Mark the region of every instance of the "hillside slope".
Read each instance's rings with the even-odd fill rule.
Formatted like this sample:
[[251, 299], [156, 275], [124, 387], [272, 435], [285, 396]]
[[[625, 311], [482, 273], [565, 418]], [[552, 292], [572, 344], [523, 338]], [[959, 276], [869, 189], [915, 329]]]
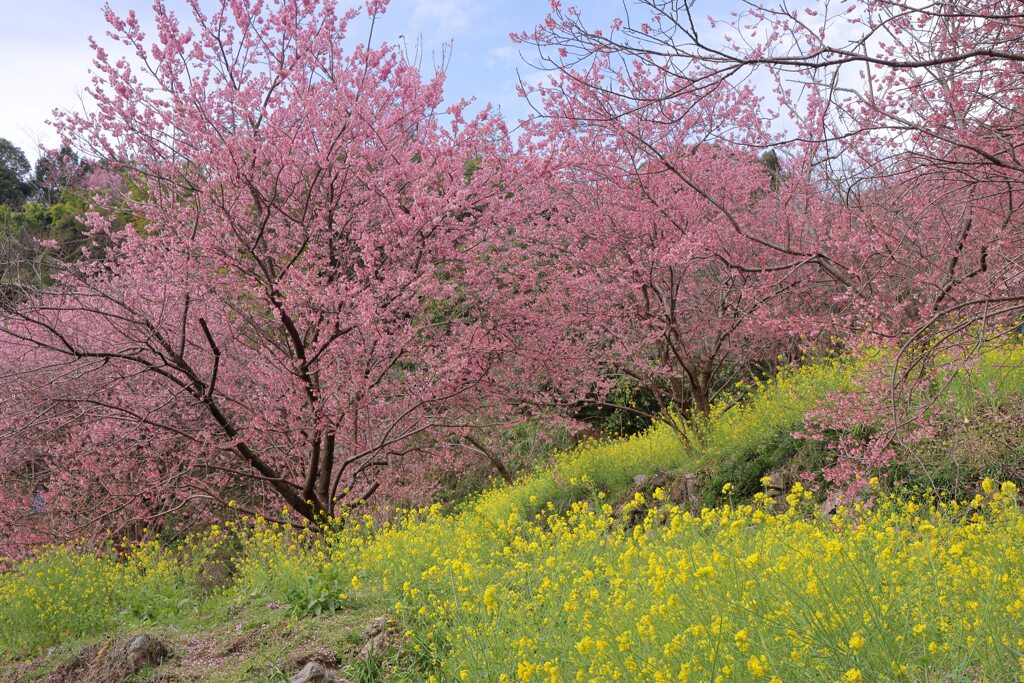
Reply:
[[[56, 548], [0, 577], [0, 646], [6, 660], [5, 679], [86, 680], [83, 673], [131, 634], [151, 632], [167, 644], [171, 657], [133, 675], [132, 680], [285, 680], [313, 659], [343, 678], [362, 681], [738, 681], [1015, 680], [1024, 670], [1024, 567], [1016, 539], [1024, 529], [1015, 483], [998, 484], [983, 475], [1015, 471], [1023, 458], [1009, 439], [991, 447], [994, 455], [958, 460], [957, 487], [972, 492], [961, 501], [906, 488], [915, 481], [901, 463], [871, 479], [859, 501], [823, 515], [818, 495], [792, 474], [812, 460], [827, 461], [829, 450], [792, 437], [807, 411], [834, 391], [853, 387], [860, 361], [836, 359], [795, 369], [753, 389], [730, 410], [719, 405], [707, 422], [673, 429], [664, 424], [634, 438], [585, 444], [515, 482], [482, 493], [453, 512], [440, 508], [394, 513], [384, 525], [369, 515], [355, 515], [321, 537], [252, 520], [230, 521], [172, 549], [149, 543], [102, 557]], [[952, 383], [952, 396], [971, 416], [963, 433], [992, 428], [983, 418], [1017, 405], [1020, 349], [990, 354], [973, 375]], [[961, 442], [941, 434], [948, 447], [916, 443], [931, 469], [948, 460]]]

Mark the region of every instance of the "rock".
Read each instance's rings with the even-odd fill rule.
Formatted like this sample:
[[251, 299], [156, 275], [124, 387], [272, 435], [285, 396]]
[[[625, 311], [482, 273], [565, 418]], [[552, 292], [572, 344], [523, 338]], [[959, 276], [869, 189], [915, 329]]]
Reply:
[[670, 500], [690, 510], [699, 510], [700, 506], [699, 484], [696, 478], [692, 474], [688, 473], [682, 477], [675, 480], [672, 484], [668, 494]]
[[390, 617], [386, 616], [383, 616], [372, 619], [367, 625], [366, 633], [368, 637], [372, 637], [378, 635], [387, 631], [391, 623]]
[[121, 640], [109, 641], [91, 646], [82, 651], [78, 656], [55, 669], [45, 680], [49, 683], [111, 683], [134, 679], [135, 674], [148, 667], [157, 667], [170, 656], [168, 649], [160, 640], [150, 634], [140, 634]]
[[366, 634], [367, 640], [360, 650], [359, 655], [360, 659], [366, 659], [372, 654], [380, 652], [386, 648], [388, 636], [388, 632], [391, 625], [391, 620], [388, 616], [383, 616], [372, 619], [367, 625]]
[[766, 475], [770, 480], [766, 487], [767, 494], [773, 497], [779, 496], [784, 497], [788, 494], [789, 489], [795, 480], [792, 476], [787, 476], [786, 472], [781, 470], [777, 470]]
[[[315, 638], [291, 653], [277, 664], [279, 670], [287, 672], [300, 672], [293, 675], [297, 676], [314, 665], [309, 673], [316, 675], [317, 667], [331, 675], [326, 680], [338, 683], [348, 683], [342, 679], [331, 672], [342, 663], [333, 651], [321, 645]], [[315, 681], [322, 680], [314, 677], [308, 680]]]
[[766, 475], [771, 480], [765, 488], [766, 495], [773, 499], [775, 508], [782, 509], [788, 507], [786, 500], [790, 488], [795, 480], [794, 474], [783, 469], [778, 469], [770, 472]]
[[162, 642], [147, 633], [131, 637], [123, 647], [123, 654], [115, 652], [113, 656], [123, 662], [121, 669], [128, 675], [134, 674], [144, 668], [157, 666], [168, 657], [169, 652]]
[[318, 662], [314, 661], [309, 661], [301, 670], [289, 679], [289, 683], [337, 683], [337, 679]]
[[836, 492], [831, 492], [826, 499], [821, 505], [819, 509], [819, 515], [826, 517], [833, 515], [838, 509], [842, 501], [841, 495]]
[[633, 481], [635, 486], [641, 489], [648, 489], [652, 490], [658, 488], [663, 488], [669, 484], [670, 480], [668, 474], [664, 472], [659, 472], [652, 475], [638, 475], [633, 477]]

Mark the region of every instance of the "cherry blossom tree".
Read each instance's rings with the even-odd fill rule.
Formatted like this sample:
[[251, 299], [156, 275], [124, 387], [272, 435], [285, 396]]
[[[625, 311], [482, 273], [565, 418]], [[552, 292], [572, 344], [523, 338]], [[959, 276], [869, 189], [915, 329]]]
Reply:
[[[210, 13], [191, 0], [184, 20], [158, 0], [153, 6], [154, 36], [145, 35], [139, 17], [106, 12], [119, 58], [98, 42], [89, 110], [57, 117], [66, 148], [107, 176], [92, 192], [91, 249], [61, 271], [54, 288], [17, 297], [0, 322], [0, 533], [26, 543], [87, 531], [130, 530], [200, 519], [229, 507], [286, 521], [316, 522], [381, 490], [393, 496], [429, 493], [432, 469], [459, 470], [473, 452], [508, 480], [512, 476], [486, 435], [552, 410], [606, 404], [659, 417], [704, 413], [731, 384], [808, 345], [891, 342], [917, 360], [947, 342], [1015, 330], [1024, 299], [1020, 222], [1024, 19], [1009, 0], [866, 0], [801, 8], [753, 6], [729, 17], [704, 17], [693, 0], [635, 0], [610, 27], [591, 28], [580, 11], [556, 1], [543, 25], [514, 39], [532, 47], [549, 77], [521, 87], [537, 110], [516, 142], [489, 107], [470, 117], [465, 101], [442, 109], [443, 72], [426, 79], [395, 45], [353, 44], [347, 35], [365, 23], [371, 32], [388, 3], [372, 0], [361, 15], [324, 0], [221, 0]], [[656, 398], [653, 411], [607, 398], [618, 382], [647, 387]], [[888, 443], [876, 442], [861, 460], [888, 458]]]
[[[945, 334], [944, 329], [1012, 322], [1022, 309], [1022, 264], [1017, 225], [1021, 175], [1019, 152], [1024, 126], [1020, 72], [1024, 59], [1024, 18], [1017, 3], [1007, 0], [947, 0], [921, 3], [902, 0], [868, 0], [791, 5], [787, 3], [747, 3], [737, 12], [724, 15], [715, 4], [688, 0], [634, 0], [611, 26], [593, 26], [581, 10], [555, 1], [545, 23], [514, 38], [535, 47], [536, 63], [608, 100], [635, 111], [670, 112], [672, 102], [706, 103], [746, 88], [769, 99], [749, 116], [777, 133], [769, 142], [779, 151], [789, 172], [816, 183], [831, 207], [821, 211], [832, 216], [828, 249], [814, 256], [814, 266], [846, 290], [836, 306], [843, 316], [858, 308], [877, 332], [888, 336]], [[664, 79], [664, 88], [638, 87], [644, 73]], [[671, 114], [652, 118], [668, 128], [677, 124]], [[766, 241], [759, 246], [785, 256], [788, 250]], [[576, 75], [597, 70], [598, 75], [585, 80]]]
[[[564, 66], [547, 81], [523, 88], [541, 114], [527, 126], [561, 179], [564, 256], [561, 261], [576, 303], [588, 311], [591, 361], [614, 376], [645, 387], [656, 397], [656, 414], [666, 420], [676, 411], [706, 413], [717, 396], [760, 364], [763, 370], [781, 355], [789, 356], [828, 326], [831, 299], [848, 286], [853, 277], [835, 258], [838, 235], [846, 229], [831, 219], [819, 185], [781, 168], [771, 148], [778, 138], [760, 118], [761, 100], [750, 87], [675, 93], [677, 80], [648, 65], [618, 66], [614, 55], [594, 54], [589, 62]], [[638, 412], [637, 406], [617, 404], [613, 407]], [[797, 170], [806, 159], [790, 155]]]
[[[501, 121], [486, 109], [468, 119], [464, 102], [441, 111], [443, 72], [425, 80], [394, 45], [348, 44], [358, 14], [319, 0], [274, 3], [223, 0], [210, 14], [194, 1], [187, 22], [158, 0], [153, 5], [155, 36], [147, 37], [135, 13], [122, 17], [107, 9], [110, 34], [131, 56], [114, 60], [98, 41], [89, 111], [59, 115], [64, 141], [84, 158], [99, 158], [123, 180], [96, 194], [87, 222], [104, 251], [65, 268], [56, 287], [20, 306], [0, 323], [3, 360], [0, 447], [4, 501], [0, 529], [27, 542], [61, 534], [139, 529], [214, 513], [227, 507], [280, 519], [315, 521], [382, 490], [427, 489], [427, 466], [452, 459], [444, 437], [470, 428], [474, 408], [485, 403], [502, 350], [501, 321], [481, 314], [471, 281], [490, 242], [517, 220], [512, 178], [525, 178]], [[365, 9], [372, 25], [385, 10], [386, 2], [373, 1]]]
[[[635, 0], [610, 27], [592, 26], [582, 11], [555, 1], [544, 24], [515, 38], [536, 48], [535, 62], [556, 74], [547, 91], [587, 90], [573, 99], [615, 103], [620, 112], [644, 112], [655, 130], [670, 131], [685, 121], [673, 107], [686, 102], [686, 111], [713, 111], [724, 94], [749, 90], [766, 98], [750, 108], [744, 130], [759, 126], [775, 134], [749, 144], [779, 151], [789, 182], [805, 183], [809, 207], [803, 242], [767, 238], [743, 226], [765, 262], [761, 274], [787, 268], [796, 277], [821, 276], [834, 284], [817, 290], [823, 304], [812, 311], [820, 327], [848, 345], [867, 336], [872, 344], [893, 344], [892, 362], [877, 365], [856, 394], [834, 397], [809, 419], [840, 433], [854, 425], [876, 425], [878, 431], [866, 442], [847, 436], [836, 442], [837, 461], [826, 473], [835, 482], [856, 487], [894, 455], [893, 444], [927, 433], [934, 397], [914, 396], [935, 383], [935, 362], [946, 365], [939, 377], [970, 366], [970, 359], [994, 337], [1017, 333], [1024, 304], [1024, 253], [1020, 236], [1021, 164], [1024, 45], [1024, 17], [1018, 3], [1007, 0], [867, 0], [802, 4], [746, 2], [740, 11], [723, 16], [716, 4], [690, 0]], [[567, 106], [555, 115], [592, 125], [589, 115]], [[646, 133], [644, 141], [663, 152], [667, 136]], [[879, 415], [879, 395], [888, 393], [887, 418]], [[621, 121], [620, 113], [597, 121]], [[689, 183], [701, 176], [685, 170]], [[645, 86], [656, 77], [663, 87]]]

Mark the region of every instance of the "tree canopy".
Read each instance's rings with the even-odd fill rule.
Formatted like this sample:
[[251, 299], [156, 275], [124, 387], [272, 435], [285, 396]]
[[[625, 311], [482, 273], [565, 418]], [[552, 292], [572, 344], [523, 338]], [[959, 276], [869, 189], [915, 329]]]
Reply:
[[19, 208], [31, 194], [32, 187], [29, 181], [30, 174], [32, 169], [23, 151], [4, 138], [0, 138], [0, 204], [13, 208]]

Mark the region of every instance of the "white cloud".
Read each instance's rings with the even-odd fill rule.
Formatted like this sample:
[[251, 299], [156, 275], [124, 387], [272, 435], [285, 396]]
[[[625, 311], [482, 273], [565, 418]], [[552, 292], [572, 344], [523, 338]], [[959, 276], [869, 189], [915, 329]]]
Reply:
[[479, 5], [469, 0], [414, 0], [414, 6], [411, 18], [411, 24], [414, 31], [425, 35], [440, 36], [447, 38], [453, 37], [469, 27], [477, 13], [476, 9]]
[[516, 65], [520, 64], [520, 56], [516, 46], [510, 45], [506, 45], [489, 49], [486, 61], [486, 65], [491, 68], [499, 66]]

